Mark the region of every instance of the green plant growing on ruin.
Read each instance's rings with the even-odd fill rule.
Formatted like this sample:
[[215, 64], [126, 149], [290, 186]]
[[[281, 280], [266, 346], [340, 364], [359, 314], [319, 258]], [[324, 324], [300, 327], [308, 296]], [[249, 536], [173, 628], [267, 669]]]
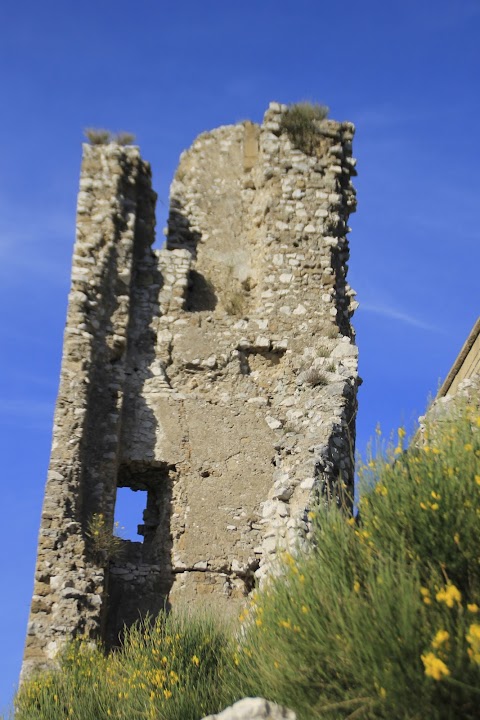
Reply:
[[240, 317], [244, 313], [245, 305], [245, 299], [243, 293], [238, 290], [232, 290], [227, 293], [225, 300], [225, 309], [228, 315]]
[[83, 133], [92, 145], [103, 145], [107, 144], [112, 141], [112, 135], [110, 131], [105, 129], [97, 128], [86, 128]]
[[135, 135], [129, 132], [121, 131], [117, 133], [113, 133], [107, 129], [97, 128], [85, 128], [84, 134], [92, 145], [104, 145], [112, 143], [124, 146], [133, 144], [135, 140]]
[[321, 135], [320, 123], [327, 117], [329, 109], [325, 106], [317, 103], [305, 102], [300, 102], [289, 106], [282, 116], [280, 124], [280, 131], [286, 133], [295, 147], [308, 155], [314, 155], [318, 146]]
[[223, 305], [228, 315], [240, 317], [245, 313], [246, 301], [245, 293], [248, 292], [249, 284], [249, 279], [245, 283], [240, 283], [236, 277], [234, 265], [229, 264], [226, 268], [225, 275], [220, 284], [220, 290], [223, 297]]
[[135, 134], [123, 131], [120, 131], [113, 136], [112, 141], [117, 144], [124, 146], [133, 144], [135, 141]]
[[316, 349], [316, 353], [317, 357], [323, 357], [325, 358], [330, 356], [330, 351], [326, 346], [322, 345]]
[[91, 550], [99, 561], [109, 561], [114, 559], [120, 555], [122, 550], [122, 539], [116, 534], [119, 530], [119, 526], [118, 522], [114, 523], [113, 529], [110, 529], [107, 524], [103, 513], [93, 513], [88, 521], [86, 534]]
[[312, 367], [305, 371], [304, 376], [304, 382], [309, 385], [313, 387], [320, 386], [324, 386], [328, 384], [328, 379], [323, 371], [314, 367]]

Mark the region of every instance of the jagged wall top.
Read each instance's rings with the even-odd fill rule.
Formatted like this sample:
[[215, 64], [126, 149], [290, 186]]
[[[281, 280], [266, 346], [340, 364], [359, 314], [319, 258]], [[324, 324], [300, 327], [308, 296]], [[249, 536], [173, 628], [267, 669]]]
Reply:
[[[337, 497], [352, 490], [358, 353], [349, 319], [356, 305], [346, 280], [348, 215], [356, 205], [350, 178], [355, 172], [351, 154], [352, 124], [323, 121], [319, 155], [313, 158], [295, 149], [278, 124], [286, 107], [273, 103], [260, 127], [247, 122], [201, 135], [182, 156], [172, 187], [167, 245], [161, 250], [152, 249], [155, 219], [149, 165], [141, 160], [138, 148], [112, 145], [84, 147], [72, 280], [50, 466], [42, 516], [34, 590], [25, 655], [26, 669], [49, 661], [65, 639], [81, 631], [113, 644], [123, 624], [168, 603], [204, 601], [205, 596], [220, 608], [235, 608], [252, 586], [253, 578], [263, 579], [279, 551], [304, 543], [309, 531], [308, 508], [319, 494]], [[118, 559], [96, 552], [87, 531], [93, 514], [101, 514], [108, 530], [112, 526], [117, 487], [128, 487], [147, 496], [140, 542], [126, 542]]]

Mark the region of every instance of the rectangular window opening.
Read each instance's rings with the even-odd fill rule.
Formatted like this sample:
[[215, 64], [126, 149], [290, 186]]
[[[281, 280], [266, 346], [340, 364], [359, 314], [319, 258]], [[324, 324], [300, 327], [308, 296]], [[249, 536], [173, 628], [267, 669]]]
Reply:
[[133, 490], [129, 487], [118, 487], [116, 497], [114, 521], [115, 523], [115, 532], [121, 539], [137, 542], [143, 542], [144, 514], [147, 507], [147, 490]]

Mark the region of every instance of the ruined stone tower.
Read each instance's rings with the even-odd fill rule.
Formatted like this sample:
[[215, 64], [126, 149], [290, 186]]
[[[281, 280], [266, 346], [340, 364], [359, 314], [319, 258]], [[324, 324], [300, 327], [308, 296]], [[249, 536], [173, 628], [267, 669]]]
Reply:
[[[261, 127], [248, 122], [202, 134], [182, 156], [172, 186], [166, 248], [154, 250], [155, 202], [149, 165], [141, 159], [138, 148], [116, 145], [84, 146], [72, 278], [52, 450], [41, 523], [34, 590], [25, 651], [24, 673], [51, 660], [64, 640], [80, 632], [114, 645], [124, 624], [178, 602], [206, 602], [224, 612], [237, 608], [256, 580], [263, 578], [279, 550], [304, 543], [309, 530], [308, 509], [319, 494], [352, 496], [358, 354], [349, 320], [356, 304], [346, 280], [348, 216], [356, 204], [350, 179], [356, 162], [351, 158], [352, 124], [323, 120], [316, 155], [310, 156], [295, 148], [278, 123], [286, 107], [271, 103]], [[121, 551], [112, 555], [92, 537], [92, 524], [100, 521], [108, 534], [112, 530], [117, 487], [127, 487], [146, 496], [138, 542], [122, 541]]]

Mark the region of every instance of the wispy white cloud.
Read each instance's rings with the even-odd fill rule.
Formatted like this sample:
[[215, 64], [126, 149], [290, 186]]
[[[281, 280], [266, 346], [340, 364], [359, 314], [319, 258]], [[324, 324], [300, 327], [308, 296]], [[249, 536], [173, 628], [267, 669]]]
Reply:
[[51, 283], [64, 284], [69, 275], [69, 267], [75, 229], [73, 218], [66, 213], [50, 208], [46, 211], [34, 212], [26, 216], [25, 207], [9, 204], [5, 198], [0, 197], [0, 278], [9, 284], [19, 282], [22, 278], [28, 282], [41, 280]]
[[53, 402], [49, 402], [42, 400], [37, 400], [17, 398], [0, 400], [0, 427], [16, 428], [20, 427], [24, 430], [47, 432], [51, 432], [53, 421], [53, 413], [54, 407]]
[[381, 303], [364, 302], [360, 304], [360, 310], [374, 314], [380, 315], [401, 323], [430, 332], [443, 334], [443, 330], [437, 326], [426, 322], [419, 317], [413, 315], [400, 309], [387, 304]]
[[53, 409], [52, 403], [44, 400], [37, 400], [16, 398], [10, 399], [2, 399], [0, 402], [0, 415], [5, 415], [11, 417], [46, 419], [51, 420]]

